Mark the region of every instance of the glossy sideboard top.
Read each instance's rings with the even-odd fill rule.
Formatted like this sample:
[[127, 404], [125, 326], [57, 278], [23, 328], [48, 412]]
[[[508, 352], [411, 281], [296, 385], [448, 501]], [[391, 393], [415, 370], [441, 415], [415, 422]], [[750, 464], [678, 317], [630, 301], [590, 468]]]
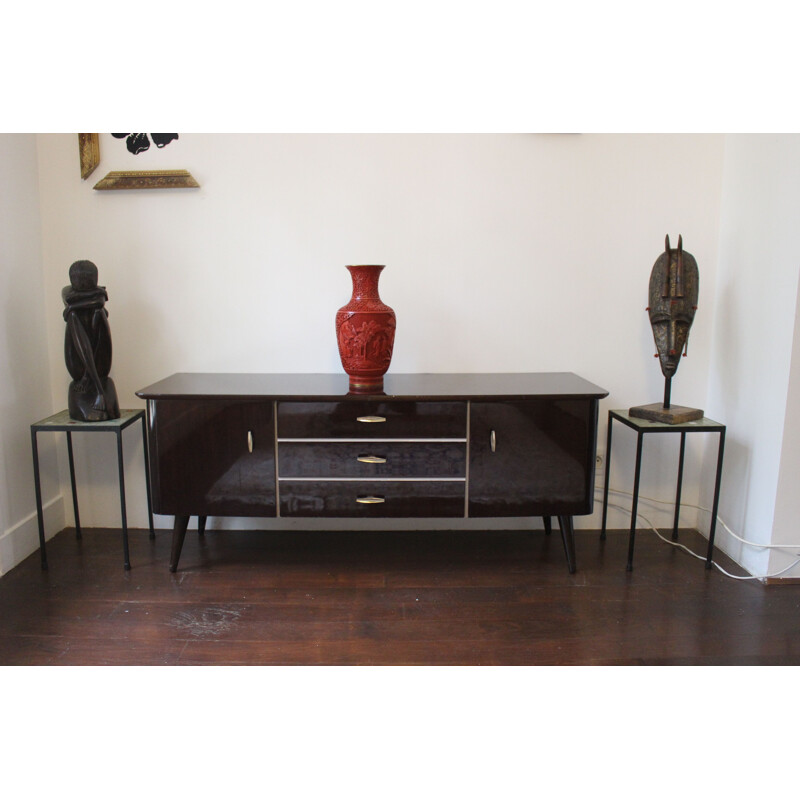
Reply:
[[607, 391], [572, 373], [462, 373], [386, 374], [384, 381], [384, 392], [374, 394], [350, 394], [348, 376], [342, 373], [320, 374], [289, 373], [285, 374], [237, 373], [177, 373], [136, 392], [137, 396], [145, 399], [200, 398], [328, 400], [332, 401], [376, 399], [441, 400], [511, 400], [542, 396], [564, 398], [600, 399], [607, 396]]

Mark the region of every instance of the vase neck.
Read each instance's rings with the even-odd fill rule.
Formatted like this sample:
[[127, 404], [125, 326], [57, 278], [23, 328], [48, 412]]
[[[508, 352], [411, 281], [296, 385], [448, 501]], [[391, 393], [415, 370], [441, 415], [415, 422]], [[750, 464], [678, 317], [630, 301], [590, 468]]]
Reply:
[[378, 286], [379, 276], [384, 267], [383, 265], [355, 265], [347, 267], [351, 275], [353, 286], [353, 291], [352, 295], [353, 299], [369, 299], [380, 300]]

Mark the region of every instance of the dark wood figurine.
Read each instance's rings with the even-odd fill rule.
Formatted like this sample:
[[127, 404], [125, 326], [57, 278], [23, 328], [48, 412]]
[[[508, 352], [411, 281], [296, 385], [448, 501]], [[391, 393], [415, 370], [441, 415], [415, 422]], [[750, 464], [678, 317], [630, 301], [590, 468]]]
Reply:
[[69, 269], [70, 285], [62, 289], [62, 297], [65, 307], [63, 314], [66, 322], [65, 345], [65, 362], [72, 379], [68, 392], [68, 406], [70, 418], [79, 421], [100, 421], [119, 418], [120, 414], [116, 390], [112, 380], [109, 376], [112, 356], [111, 336], [105, 306], [108, 297], [105, 287], [98, 285], [98, 269], [92, 262], [84, 260], [73, 263]]
[[683, 250], [682, 236], [679, 236], [678, 247], [672, 250], [668, 235], [665, 241], [665, 250], [655, 262], [650, 275], [648, 312], [661, 369], [665, 379], [664, 402], [629, 409], [630, 416], [673, 424], [677, 424], [703, 418], [703, 410], [671, 405], [671, 381], [679, 365], [682, 355], [686, 356], [689, 332], [696, 312], [699, 293], [699, 273], [696, 261], [691, 254]]

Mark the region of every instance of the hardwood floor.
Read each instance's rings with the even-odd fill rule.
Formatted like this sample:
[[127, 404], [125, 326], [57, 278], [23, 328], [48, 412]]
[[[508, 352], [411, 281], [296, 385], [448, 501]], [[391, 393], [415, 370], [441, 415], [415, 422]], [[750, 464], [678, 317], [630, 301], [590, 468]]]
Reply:
[[[576, 532], [578, 571], [570, 576], [557, 528], [550, 537], [541, 532], [319, 532], [283, 533], [243, 531], [188, 533], [177, 573], [168, 572], [171, 533], [161, 530], [152, 541], [146, 531], [131, 531], [131, 572], [123, 571], [121, 535], [115, 530], [84, 530], [82, 542], [67, 528], [48, 543], [49, 572], [40, 571], [38, 551], [0, 579], [0, 665], [465, 665], [800, 664], [800, 588], [733, 580], [643, 531], [637, 537], [634, 572], [625, 572], [627, 534], [613, 531], [602, 544], [596, 532]], [[701, 554], [706, 542], [694, 531], [683, 531], [680, 540]], [[730, 572], [742, 572], [719, 552], [715, 557]]]

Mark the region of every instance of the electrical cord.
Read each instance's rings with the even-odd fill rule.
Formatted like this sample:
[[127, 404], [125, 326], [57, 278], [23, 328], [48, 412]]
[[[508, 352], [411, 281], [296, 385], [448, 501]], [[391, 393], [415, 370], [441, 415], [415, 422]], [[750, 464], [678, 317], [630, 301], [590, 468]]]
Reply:
[[[744, 539], [731, 530], [729, 526], [717, 515], [717, 522], [732, 536], [739, 541], [752, 547], [764, 549], [783, 549], [796, 550], [800, 549], [800, 544], [764, 544]], [[640, 495], [639, 500], [670, 506], [674, 508], [674, 501], [668, 500], [661, 500]], [[682, 503], [680, 507], [693, 508], [711, 514], [711, 510], [702, 506], [691, 504]], [[632, 497], [632, 493], [616, 490], [609, 488], [609, 493]], [[599, 488], [597, 491], [602, 493], [603, 489]]]
[[[777, 572], [765, 575], [738, 576], [727, 571], [715, 561], [711, 561], [712, 566], [728, 577], [737, 580], [763, 580], [780, 576], [800, 563], [800, 556], [785, 568]], [[706, 556], [695, 553], [689, 548], [679, 542], [672, 541], [663, 536], [652, 522], [637, 510], [637, 519], [643, 520], [661, 540], [670, 545], [678, 548], [699, 560], [706, 561]], [[732, 536], [745, 544], [755, 547], [766, 549], [779, 549], [784, 548], [797, 549], [800, 545], [764, 545], [747, 541], [731, 531], [729, 527], [718, 516], [717, 520]], [[674, 506], [674, 502], [639, 496], [641, 500]], [[631, 510], [620, 505], [609, 502], [607, 507], [617, 509], [629, 515]], [[631, 497], [633, 494], [609, 488], [609, 493]], [[710, 513], [708, 509], [688, 504], [686, 506]], [[596, 488], [596, 492], [603, 493], [603, 488]]]

